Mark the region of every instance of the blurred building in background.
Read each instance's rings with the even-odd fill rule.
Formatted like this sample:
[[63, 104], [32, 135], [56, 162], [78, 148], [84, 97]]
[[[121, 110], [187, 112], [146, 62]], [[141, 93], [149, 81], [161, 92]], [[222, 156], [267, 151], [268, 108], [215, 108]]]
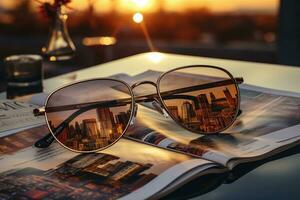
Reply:
[[278, 62], [282, 64], [293, 65], [300, 66], [300, 9], [300, 0], [281, 0], [280, 6], [279, 19], [278, 43]]

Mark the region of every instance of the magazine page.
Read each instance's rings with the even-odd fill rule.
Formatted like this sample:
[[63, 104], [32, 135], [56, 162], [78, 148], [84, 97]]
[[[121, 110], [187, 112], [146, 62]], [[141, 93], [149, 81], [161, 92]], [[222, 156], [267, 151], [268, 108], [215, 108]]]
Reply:
[[[241, 88], [242, 94], [241, 106], [243, 110], [243, 114], [236, 123], [239, 125], [231, 127], [228, 131], [228, 133], [233, 133], [232, 135], [237, 142], [230, 147], [230, 151], [234, 155], [231, 160], [239, 159], [243, 158], [260, 157], [265, 154], [270, 155], [276, 153], [282, 149], [291, 148], [299, 143], [300, 135], [300, 94], [266, 89], [247, 85]], [[232, 162], [228, 165], [231, 169], [238, 163], [243, 161], [241, 160], [238, 162]]]
[[[0, 195], [2, 199], [114, 199], [122, 197], [126, 199], [145, 199], [157, 194], [166, 188], [175, 180], [179, 182], [181, 176], [185, 175], [185, 180], [189, 171], [197, 171], [197, 173], [202, 173], [211, 169], [220, 168], [220, 165], [202, 159], [198, 159], [185, 155], [172, 152], [158, 148], [124, 139], [121, 140], [111, 147], [98, 153], [90, 154], [81, 154], [72, 152], [62, 147], [57, 143], [52, 144], [49, 148], [43, 149], [39, 149], [32, 146], [33, 142], [41, 136], [47, 130], [45, 126], [36, 128], [0, 138], [0, 148], [1, 152], [0, 157], [1, 162], [0, 171]], [[190, 179], [194, 177], [189, 176]]]
[[[44, 124], [45, 122], [44, 118], [40, 116], [39, 117], [35, 117], [32, 112], [32, 111], [35, 107], [35, 105], [22, 102], [13, 100], [3, 99], [4, 100], [0, 100], [0, 137], [8, 135], [12, 133], [16, 133], [17, 132]], [[18, 122], [16, 125], [16, 121]]]
[[[249, 158], [260, 157], [271, 152], [283, 147], [297, 143], [300, 138], [300, 95], [296, 93], [278, 91], [270, 89], [256, 87], [248, 85], [240, 85], [241, 107], [242, 113], [231, 127], [221, 134], [203, 135], [196, 134], [186, 130], [175, 124], [171, 118], [167, 119], [160, 114], [149, 104], [139, 105], [138, 114], [135, 129], [127, 134], [129, 138], [167, 149], [173, 150], [214, 161], [227, 166], [229, 161], [238, 158]], [[155, 81], [162, 72], [148, 71], [133, 77], [119, 75], [119, 78], [123, 78], [131, 83], [142, 80], [150, 80]], [[198, 79], [208, 79], [202, 75], [186, 74], [177, 74], [176, 78], [192, 85]], [[152, 87], [142, 87], [141, 91], [135, 91], [136, 95], [146, 94], [155, 92]], [[232, 163], [230, 169], [235, 165]], [[171, 83], [174, 85], [178, 81]]]
[[138, 109], [138, 113], [134, 125], [125, 135], [126, 138], [136, 141], [177, 152], [186, 154], [192, 156], [210, 160], [221, 164], [225, 166], [227, 162], [230, 157], [222, 152], [216, 151], [211, 146], [209, 143], [203, 144], [193, 143], [201, 136], [186, 130], [177, 124], [170, 118], [166, 119], [159, 113], [155, 110], [147, 107], [139, 105]]

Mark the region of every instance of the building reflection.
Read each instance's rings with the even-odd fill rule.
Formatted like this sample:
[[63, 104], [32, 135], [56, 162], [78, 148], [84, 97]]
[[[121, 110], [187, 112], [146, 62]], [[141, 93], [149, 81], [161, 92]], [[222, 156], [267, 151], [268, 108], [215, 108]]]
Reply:
[[[96, 111], [95, 118], [82, 119], [82, 121], [76, 121], [70, 124], [57, 136], [58, 140], [70, 148], [75, 149], [80, 151], [84, 151], [98, 149], [102, 148], [112, 143], [120, 137], [129, 121], [130, 117], [130, 111], [124, 112], [118, 112], [118, 114], [114, 114], [109, 108], [98, 108], [94, 111]], [[53, 131], [54, 127], [50, 120], [49, 124]]]
[[[233, 95], [228, 87], [221, 89], [217, 88], [205, 94], [201, 91], [202, 93], [196, 96], [186, 95], [183, 101], [180, 99], [174, 99], [165, 102], [171, 115], [187, 127], [193, 130], [205, 132], [216, 132], [225, 128], [231, 123], [236, 113], [237, 105], [237, 101], [236, 94]], [[57, 137], [61, 142], [70, 148], [81, 151], [85, 151], [97, 149], [100, 149], [111, 144], [120, 137], [127, 125], [130, 118], [130, 111], [125, 112], [120, 110], [112, 112], [110, 108], [97, 108], [95, 111], [94, 117], [84, 118], [86, 119], [77, 118], [65, 128], [63, 130]], [[55, 129], [50, 120], [49, 124], [52, 128], [52, 130]]]
[[196, 96], [194, 101], [190, 100], [186, 100], [180, 103], [176, 100], [166, 101], [167, 106], [169, 111], [172, 116], [181, 122], [187, 127], [194, 130], [206, 132], [215, 132], [224, 128], [228, 126], [232, 121], [236, 113], [237, 105], [237, 101], [236, 94], [232, 95], [229, 89], [227, 87], [221, 91], [221, 97], [216, 98], [217, 91], [220, 97], [220, 92], [216, 89], [208, 94], [200, 94]]

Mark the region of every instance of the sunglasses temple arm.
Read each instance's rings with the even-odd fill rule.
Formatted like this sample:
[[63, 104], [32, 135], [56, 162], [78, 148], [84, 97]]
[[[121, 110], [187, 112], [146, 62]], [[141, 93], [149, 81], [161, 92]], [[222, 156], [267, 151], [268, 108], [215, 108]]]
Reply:
[[[167, 91], [161, 93], [161, 96], [166, 95], [170, 95], [178, 93], [182, 93], [194, 91], [203, 89], [207, 89], [217, 87], [229, 85], [231, 85], [233, 84], [232, 79], [227, 79], [229, 80], [225, 80], [209, 83], [203, 84], [187, 87], [173, 90]], [[234, 78], [236, 84], [240, 84], [243, 83], [243, 78]]]

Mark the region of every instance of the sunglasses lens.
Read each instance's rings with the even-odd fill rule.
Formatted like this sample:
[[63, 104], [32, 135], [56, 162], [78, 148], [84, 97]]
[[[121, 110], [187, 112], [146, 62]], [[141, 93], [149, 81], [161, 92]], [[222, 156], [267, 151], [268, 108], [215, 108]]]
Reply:
[[238, 91], [235, 81], [229, 73], [218, 68], [208, 67], [200, 67], [188, 67], [169, 72], [162, 76], [159, 85], [159, 89], [163, 103], [164, 103], [170, 116], [176, 121], [191, 131], [204, 134], [218, 133], [229, 127], [233, 122], [237, 116], [239, 104]]
[[132, 100], [131, 93], [129, 87], [123, 83], [118, 81], [102, 79], [104, 80], [91, 80], [73, 84], [60, 89], [50, 95], [46, 104], [46, 114], [49, 127], [56, 140], [60, 142], [64, 146], [72, 150], [79, 151], [93, 151], [100, 150], [111, 145], [119, 139], [127, 128], [131, 116]]

